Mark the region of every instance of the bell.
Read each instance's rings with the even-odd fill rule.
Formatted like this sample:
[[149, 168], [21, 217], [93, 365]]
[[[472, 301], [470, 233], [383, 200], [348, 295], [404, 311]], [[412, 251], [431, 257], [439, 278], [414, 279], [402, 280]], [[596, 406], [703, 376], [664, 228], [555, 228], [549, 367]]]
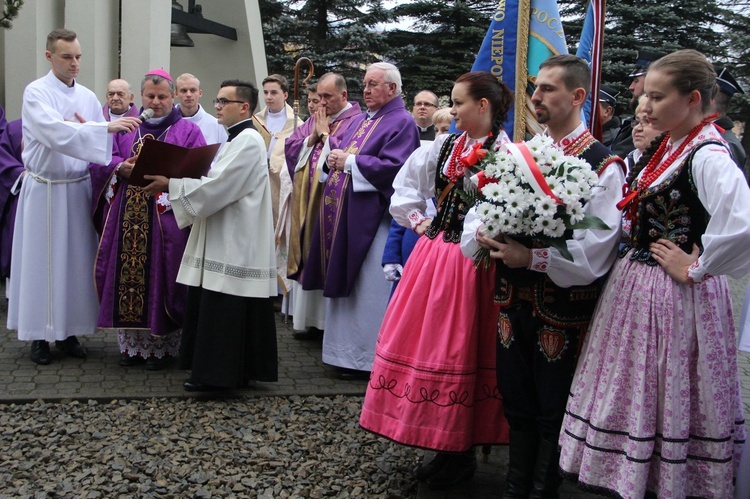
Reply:
[[[173, 23], [171, 25], [171, 46], [176, 47], [194, 47], [194, 43], [187, 33], [187, 29], [184, 25]], [[172, 0], [172, 9], [176, 9], [182, 11], [185, 9], [176, 0]]]

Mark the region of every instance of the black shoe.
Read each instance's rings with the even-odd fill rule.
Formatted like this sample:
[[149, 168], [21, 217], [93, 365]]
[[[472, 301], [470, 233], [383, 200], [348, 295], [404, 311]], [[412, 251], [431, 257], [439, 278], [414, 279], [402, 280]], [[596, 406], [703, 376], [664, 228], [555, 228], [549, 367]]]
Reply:
[[31, 360], [37, 364], [42, 365], [46, 365], [50, 364], [51, 360], [51, 356], [49, 344], [47, 341], [41, 340], [33, 340], [31, 347]]
[[449, 460], [450, 454], [441, 452], [438, 452], [432, 460], [428, 462], [422, 462], [414, 471], [415, 478], [419, 481], [424, 481], [428, 479], [441, 471], [443, 467]]
[[447, 454], [447, 461], [440, 470], [440, 472], [429, 478], [426, 482], [431, 489], [438, 490], [450, 488], [463, 483], [472, 479], [477, 468], [477, 461], [474, 449], [473, 448], [468, 451], [457, 454]]
[[81, 359], [86, 359], [86, 352], [85, 348], [81, 345], [75, 336], [70, 336], [64, 340], [55, 342], [56, 349], [57, 348], [68, 356]]
[[225, 390], [225, 388], [202, 384], [188, 380], [183, 383], [184, 391], [193, 392], [207, 392], [220, 391]]
[[370, 371], [362, 371], [353, 369], [343, 368], [338, 368], [338, 372], [337, 375], [339, 379], [344, 380], [369, 380], [370, 376]]
[[121, 353], [118, 364], [123, 367], [132, 367], [144, 363], [145, 359], [137, 355], [135, 356], [131, 356], [126, 353]]
[[146, 360], [144, 369], [151, 371], [156, 371], [165, 369], [171, 362], [171, 356], [167, 355], [163, 357], [159, 358], [152, 355]]
[[322, 339], [323, 335], [323, 331], [317, 328], [309, 327], [305, 331], [301, 331], [293, 330], [293, 338], [297, 340], [303, 341], [318, 340]]

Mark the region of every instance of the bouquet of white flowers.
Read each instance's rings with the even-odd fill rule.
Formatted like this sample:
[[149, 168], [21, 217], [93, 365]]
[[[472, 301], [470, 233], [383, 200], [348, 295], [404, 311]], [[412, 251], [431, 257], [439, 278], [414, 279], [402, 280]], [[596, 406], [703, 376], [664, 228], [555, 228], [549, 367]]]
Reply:
[[[591, 199], [592, 191], [598, 184], [598, 176], [587, 162], [577, 157], [565, 155], [555, 147], [550, 137], [538, 135], [526, 142], [506, 144], [507, 152], [491, 153], [484, 159], [483, 171], [478, 176], [477, 181], [480, 194], [476, 207], [479, 216], [484, 224], [484, 235], [494, 238], [500, 234], [530, 238], [541, 245], [555, 247], [562, 256], [572, 262], [573, 258], [567, 248], [566, 241], [572, 237], [572, 230], [591, 228], [609, 230], [608, 226], [598, 217], [584, 214], [583, 205]], [[484, 261], [489, 257], [488, 250], [480, 250], [475, 257], [477, 263]]]

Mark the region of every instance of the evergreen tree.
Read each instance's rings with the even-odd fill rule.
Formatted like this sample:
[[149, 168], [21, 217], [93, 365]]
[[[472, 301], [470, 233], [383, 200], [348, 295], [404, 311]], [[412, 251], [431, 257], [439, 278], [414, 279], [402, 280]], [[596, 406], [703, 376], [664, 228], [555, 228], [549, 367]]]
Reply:
[[347, 80], [350, 95], [357, 96], [361, 91], [361, 82], [364, 68], [369, 64], [378, 60], [386, 47], [384, 38], [376, 27], [391, 20], [393, 15], [383, 6], [382, 0], [260, 0], [261, 12], [269, 70], [286, 76], [291, 80], [296, 59], [301, 56], [309, 57], [314, 63], [316, 77], [331, 71], [342, 74]]
[[399, 67], [404, 83], [404, 92], [408, 97], [412, 97], [421, 90], [428, 89], [439, 95], [449, 95], [454, 81], [462, 74], [470, 70], [488, 28], [491, 16], [495, 11], [496, 3], [476, 0], [456, 0], [452, 1], [432, 0], [420, 0], [412, 2], [399, 4], [392, 11], [395, 16], [415, 20], [410, 29], [396, 29], [386, 34], [390, 48], [387, 54], [388, 58]]
[[18, 15], [20, 8], [23, 4], [23, 0], [5, 0], [3, 9], [0, 13], [0, 28], [10, 29], [12, 25], [11, 21]]

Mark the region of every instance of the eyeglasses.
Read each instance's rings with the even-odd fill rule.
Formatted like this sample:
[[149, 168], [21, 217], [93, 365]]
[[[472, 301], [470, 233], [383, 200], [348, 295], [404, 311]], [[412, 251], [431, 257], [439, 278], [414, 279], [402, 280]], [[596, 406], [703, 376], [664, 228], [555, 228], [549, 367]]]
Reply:
[[439, 107], [435, 104], [430, 102], [415, 102], [414, 105], [416, 107]]
[[363, 87], [366, 89], [372, 89], [384, 84], [388, 85], [391, 82], [380, 82], [370, 81], [368, 82], [363, 82]]
[[231, 100], [223, 98], [219, 98], [212, 101], [215, 108], [220, 109], [222, 109], [226, 104], [231, 103], [238, 103], [243, 104], [246, 102], [237, 100]]

